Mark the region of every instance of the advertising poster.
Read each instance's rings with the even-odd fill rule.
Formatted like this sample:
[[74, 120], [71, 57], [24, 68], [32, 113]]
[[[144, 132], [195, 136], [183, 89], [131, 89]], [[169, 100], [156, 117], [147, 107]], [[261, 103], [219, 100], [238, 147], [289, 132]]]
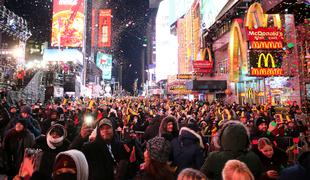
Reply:
[[106, 9], [104, 10], [100, 10], [99, 13], [99, 23], [98, 40], [98, 47], [110, 47], [111, 45], [111, 9]]
[[105, 80], [111, 80], [112, 68], [112, 55], [106, 54], [99, 52], [98, 51], [97, 56], [96, 64], [102, 71], [102, 78]]
[[53, 14], [52, 29], [51, 46], [56, 47], [81, 47], [83, 42], [84, 20], [84, 3], [83, 5], [84, 0], [53, 0]]

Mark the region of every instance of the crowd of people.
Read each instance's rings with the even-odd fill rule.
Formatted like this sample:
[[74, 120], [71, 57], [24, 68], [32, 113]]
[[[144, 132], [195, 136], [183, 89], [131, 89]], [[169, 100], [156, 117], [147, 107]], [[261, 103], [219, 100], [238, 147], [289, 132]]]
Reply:
[[30, 106], [21, 101], [16, 104], [8, 104], [3, 97], [0, 106], [0, 174], [10, 180], [28, 179], [83, 180], [112, 180], [135, 179], [140, 180], [149, 179], [153, 180], [222, 179], [226, 180], [247, 179], [310, 179], [310, 169], [309, 134], [310, 124], [307, 107], [299, 107], [296, 102], [286, 108], [279, 109], [269, 104], [260, 105], [250, 104], [241, 105], [236, 103], [229, 104], [224, 102], [179, 99], [173, 100], [154, 97], [148, 98], [127, 97], [119, 98], [104, 98], [98, 99], [66, 97], [60, 100], [44, 103], [38, 102]]

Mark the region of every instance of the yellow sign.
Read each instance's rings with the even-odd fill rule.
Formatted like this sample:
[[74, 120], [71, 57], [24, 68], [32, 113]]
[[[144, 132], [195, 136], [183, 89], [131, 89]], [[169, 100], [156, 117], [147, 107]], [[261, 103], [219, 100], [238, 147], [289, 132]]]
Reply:
[[251, 29], [254, 27], [267, 27], [269, 18], [272, 18], [273, 20], [274, 26], [280, 29], [282, 26], [280, 16], [279, 14], [265, 14], [261, 5], [261, 4], [256, 2], [251, 5], [248, 10], [245, 22], [245, 26]]
[[248, 88], [247, 92], [247, 96], [249, 99], [253, 99], [254, 97], [254, 95], [253, 88]]
[[[262, 53], [258, 56], [257, 67], [258, 68], [251, 68], [250, 73], [253, 76], [282, 76], [283, 74], [283, 69], [281, 68], [277, 68], [275, 63], [273, 55], [271, 53], [267, 53], [267, 54]], [[263, 65], [265, 67], [262, 67], [262, 62], [262, 60], [264, 64]], [[269, 61], [269, 59], [271, 64], [270, 66]]]
[[264, 67], [269, 67], [268, 64], [269, 66], [268, 59], [269, 61], [269, 56], [272, 64], [272, 68], [275, 68], [275, 64], [273, 56], [269, 53], [266, 55], [263, 53], [262, 52], [259, 56], [258, 63], [258, 68], [261, 68], [261, 60], [263, 57], [264, 61]]

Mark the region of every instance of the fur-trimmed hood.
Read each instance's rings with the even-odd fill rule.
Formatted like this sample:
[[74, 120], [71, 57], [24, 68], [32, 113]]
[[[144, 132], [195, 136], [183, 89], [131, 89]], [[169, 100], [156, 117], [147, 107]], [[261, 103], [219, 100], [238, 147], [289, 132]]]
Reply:
[[187, 127], [182, 127], [179, 132], [179, 138], [181, 142], [184, 142], [184, 140], [188, 139], [192, 141], [197, 141], [202, 149], [203, 147], [204, 149], [204, 146], [202, 138], [200, 135], [191, 129]]
[[168, 116], [164, 118], [161, 123], [159, 129], [159, 136], [161, 137], [165, 134], [169, 134], [166, 129], [167, 129], [167, 125], [169, 122], [173, 122], [173, 130], [172, 134], [177, 136], [178, 134], [178, 126], [176, 118], [173, 116]]

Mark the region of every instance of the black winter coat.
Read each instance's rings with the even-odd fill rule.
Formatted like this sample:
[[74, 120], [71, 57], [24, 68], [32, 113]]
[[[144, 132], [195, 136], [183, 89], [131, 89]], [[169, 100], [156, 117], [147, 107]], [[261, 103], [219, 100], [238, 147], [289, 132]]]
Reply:
[[[73, 149], [80, 149], [84, 154], [87, 160], [89, 168], [89, 180], [100, 180], [105, 179], [107, 180], [122, 179], [125, 174], [126, 174], [125, 169], [127, 165], [128, 161], [128, 157], [129, 155], [124, 148], [123, 144], [114, 138], [111, 143], [111, 147], [114, 158], [113, 159], [109, 151], [108, 145], [101, 139], [100, 134], [97, 127], [97, 134], [96, 138], [93, 142], [85, 143], [88, 139], [83, 139], [80, 135], [76, 137], [74, 141], [71, 143], [70, 148]], [[117, 169], [116, 175], [114, 175], [114, 170]]]
[[47, 145], [46, 136], [43, 136], [43, 135], [36, 139], [35, 143], [36, 144], [32, 147], [36, 149], [40, 149], [43, 151], [42, 160], [39, 167], [39, 172], [43, 175], [47, 177], [51, 177], [53, 169], [54, 162], [56, 157], [58, 153], [65, 151], [68, 149], [70, 143], [66, 139], [63, 141], [63, 145], [56, 148], [57, 149], [52, 149]]
[[253, 152], [248, 150], [250, 144], [249, 139], [249, 135], [247, 131], [245, 126], [239, 122], [233, 121], [228, 121], [228, 123], [224, 125], [221, 129], [219, 133], [219, 144], [221, 148], [221, 151], [212, 152], [206, 159], [201, 169], [202, 172], [206, 175], [208, 179], [218, 179], [218, 180], [222, 179], [221, 173], [225, 165], [228, 160], [236, 159], [245, 163], [256, 178], [260, 177], [263, 171], [262, 168], [262, 164], [260, 160], [257, 155]]
[[182, 127], [180, 131], [179, 136], [178, 138], [173, 139], [171, 143], [172, 145], [173, 160], [173, 164], [177, 166], [177, 173], [186, 168], [189, 168], [200, 169], [203, 164], [204, 161], [203, 156], [203, 142], [201, 136], [192, 130], [186, 127]]

